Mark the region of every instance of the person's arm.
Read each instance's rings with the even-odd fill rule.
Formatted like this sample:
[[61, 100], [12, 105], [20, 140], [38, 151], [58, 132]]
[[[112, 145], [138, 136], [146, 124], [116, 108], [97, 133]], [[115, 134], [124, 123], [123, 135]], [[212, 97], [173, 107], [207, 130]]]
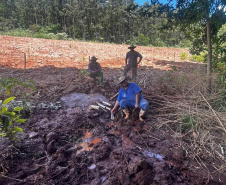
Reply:
[[110, 111], [114, 114], [115, 113], [120, 104], [120, 102], [122, 99], [122, 90], [121, 88], [118, 94], [118, 97], [117, 98], [114, 106], [112, 110]]
[[94, 71], [91, 69], [91, 65], [89, 63], [87, 71], [90, 73], [92, 73]]
[[142, 61], [143, 56], [139, 53], [138, 54], [139, 59], [138, 64]]
[[127, 66], [128, 60], [128, 52], [126, 55], [125, 62], [125, 66]]
[[135, 97], [136, 100], [135, 105], [135, 109], [139, 108], [140, 94], [140, 92], [136, 94], [136, 99]]
[[102, 68], [100, 64], [98, 62], [98, 67], [97, 71], [100, 72], [102, 71]]
[[115, 113], [119, 105], [119, 101], [116, 101], [114, 106], [112, 110], [110, 111], [114, 114]]

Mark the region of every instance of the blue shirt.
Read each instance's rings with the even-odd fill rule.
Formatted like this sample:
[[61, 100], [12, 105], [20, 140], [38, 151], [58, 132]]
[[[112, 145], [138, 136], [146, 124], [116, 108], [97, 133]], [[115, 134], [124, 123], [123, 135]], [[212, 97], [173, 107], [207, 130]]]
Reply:
[[[130, 101], [134, 103], [136, 102], [136, 94], [142, 92], [142, 90], [136, 83], [132, 82], [133, 83], [129, 83], [127, 89], [125, 89], [122, 87], [119, 92], [117, 100], [118, 101], [120, 102], [123, 98], [124, 99]], [[144, 98], [143, 97], [141, 93], [140, 95], [140, 99]]]

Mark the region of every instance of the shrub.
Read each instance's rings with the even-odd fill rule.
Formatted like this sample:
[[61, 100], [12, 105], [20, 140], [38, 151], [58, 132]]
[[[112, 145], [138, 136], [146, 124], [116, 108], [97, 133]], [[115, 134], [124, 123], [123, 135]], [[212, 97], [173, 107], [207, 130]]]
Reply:
[[5, 91], [7, 95], [11, 95], [12, 88], [16, 88], [16, 94], [22, 98], [22, 106], [19, 106], [11, 104], [12, 102], [16, 97], [12, 96], [8, 98], [7, 97], [4, 101], [0, 100], [0, 136], [3, 137], [8, 137], [12, 144], [14, 144], [17, 139], [16, 135], [19, 132], [23, 132], [22, 128], [14, 126], [17, 124], [26, 122], [26, 119], [21, 119], [20, 117], [24, 110], [29, 108], [28, 104], [27, 104], [29, 93], [26, 93], [18, 87], [27, 88], [34, 90], [33, 83], [33, 81], [28, 80], [24, 82], [21, 81], [17, 79], [9, 78], [2, 78], [4, 79], [0, 79], [0, 97]]
[[67, 40], [68, 35], [64, 32], [62, 33], [57, 33], [56, 35], [56, 39], [59, 40]]
[[47, 35], [48, 39], [56, 39], [56, 35], [53, 33], [48, 33]]
[[191, 41], [187, 40], [182, 41], [179, 45], [179, 47], [186, 48], [190, 48], [191, 46]]
[[51, 24], [47, 27], [46, 28], [49, 33], [53, 33], [56, 34], [59, 29], [60, 31], [60, 24]]
[[10, 36], [14, 36], [27, 37], [32, 37], [33, 36], [31, 32], [29, 30], [19, 29], [13, 29], [13, 30], [2, 32], [1, 34]]
[[14, 97], [10, 97], [6, 99], [5, 99], [3, 103], [2, 104], [2, 100], [0, 100], [0, 136], [3, 137], [8, 137], [12, 144], [18, 139], [15, 135], [19, 132], [23, 132], [23, 129], [19, 127], [14, 126], [19, 123], [23, 123], [27, 120], [25, 119], [20, 119], [20, 112], [23, 108], [24, 107], [15, 106], [11, 112], [8, 107], [10, 102], [16, 98]]
[[181, 60], [186, 60], [187, 58], [187, 53], [186, 52], [182, 52], [180, 56]]
[[34, 24], [35, 25], [30, 25], [29, 28], [30, 31], [32, 31], [32, 33], [39, 32], [40, 31], [42, 27], [40, 25]]
[[159, 38], [155, 39], [151, 44], [154, 46], [159, 47], [164, 47], [165, 45], [165, 43]]
[[200, 63], [204, 62], [205, 59], [204, 56], [200, 55], [192, 55], [190, 58], [191, 61], [196, 62], [200, 62]]
[[136, 37], [133, 39], [135, 44], [138, 45], [148, 46], [150, 42], [150, 38], [149, 37], [144, 35], [145, 34], [140, 33], [142, 34], [140, 34]]
[[187, 114], [189, 115], [184, 115], [181, 120], [182, 121], [178, 123], [178, 126], [180, 130], [187, 131], [193, 130], [195, 128], [197, 120], [197, 117], [193, 115], [191, 115]]
[[81, 70], [79, 71], [79, 75], [87, 75], [88, 73], [86, 69]]

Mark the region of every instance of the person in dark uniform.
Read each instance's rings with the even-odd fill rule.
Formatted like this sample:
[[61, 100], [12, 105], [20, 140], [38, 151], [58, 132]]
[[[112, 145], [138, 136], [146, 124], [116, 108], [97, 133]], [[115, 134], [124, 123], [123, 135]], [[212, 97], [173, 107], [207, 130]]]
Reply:
[[[134, 50], [137, 47], [132, 44], [127, 48], [130, 49], [129, 53], [128, 51], [126, 55], [125, 61], [124, 76], [127, 77], [127, 74], [130, 69], [132, 69], [132, 80], [136, 80], [137, 74], [137, 69], [138, 65], [141, 61], [143, 57], [142, 56], [140, 53]], [[139, 61], [138, 59], [139, 57]]]
[[94, 56], [92, 56], [90, 60], [90, 62], [88, 66], [88, 75], [93, 78], [96, 79], [96, 77], [99, 77], [99, 84], [101, 85], [103, 81], [103, 74], [101, 65], [97, 62], [97, 58]]

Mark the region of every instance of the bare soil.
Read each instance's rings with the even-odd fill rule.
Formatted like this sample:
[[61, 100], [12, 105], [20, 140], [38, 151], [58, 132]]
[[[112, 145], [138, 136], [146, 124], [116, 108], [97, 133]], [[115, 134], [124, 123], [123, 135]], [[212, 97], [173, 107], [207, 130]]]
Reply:
[[[30, 79], [35, 82], [36, 92], [32, 93], [31, 100], [35, 105], [42, 103], [55, 103], [60, 101], [62, 105], [61, 109], [35, 107], [30, 114], [26, 115], [27, 121], [25, 125], [20, 125], [24, 130], [23, 134], [19, 135], [20, 141], [12, 147], [7, 139], [0, 139], [0, 184], [8, 185], [21, 184], [70, 184], [81, 185], [96, 184], [113, 185], [120, 184], [124, 185], [175, 184], [225, 184], [225, 177], [213, 175], [211, 179], [195, 160], [188, 157], [182, 147], [180, 142], [172, 136], [172, 130], [162, 130], [155, 124], [159, 114], [156, 102], [162, 99], [160, 95], [164, 93], [156, 79], [161, 77], [170, 70], [176, 69], [178, 73], [193, 73], [194, 71], [205, 72], [205, 66], [187, 61], [181, 61], [180, 56], [182, 52], [190, 53], [186, 49], [164, 48], [137, 47], [137, 50], [145, 57], [138, 71], [140, 80], [144, 74], [149, 74], [152, 86], [141, 85], [144, 95], [150, 101], [151, 106], [146, 115], [144, 123], [137, 120], [137, 112], [133, 112], [129, 120], [123, 120], [120, 110], [115, 120], [111, 121], [109, 112], [91, 110], [87, 107], [76, 104], [69, 106], [61, 101], [62, 97], [77, 93], [84, 93], [89, 95], [97, 93], [109, 99], [117, 93], [120, 88], [117, 84], [117, 78], [122, 75], [125, 55], [128, 50], [127, 45], [105, 44], [69, 41], [58, 41], [39, 39], [0, 36], [0, 66], [0, 78], [8, 77], [22, 79]], [[87, 68], [89, 56], [96, 55], [103, 68], [104, 76], [104, 82], [101, 86], [85, 74], [81, 74], [81, 69]], [[24, 70], [24, 52], [26, 56], [26, 70]], [[115, 99], [109, 101], [113, 106]], [[207, 168], [210, 161], [206, 161]]]

